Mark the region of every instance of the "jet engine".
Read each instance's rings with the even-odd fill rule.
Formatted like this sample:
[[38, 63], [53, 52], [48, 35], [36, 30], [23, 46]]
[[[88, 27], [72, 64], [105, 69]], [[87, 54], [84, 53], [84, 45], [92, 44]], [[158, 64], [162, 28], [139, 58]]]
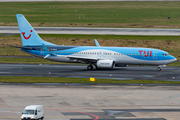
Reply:
[[114, 61], [112, 60], [98, 60], [97, 63], [97, 68], [113, 68], [114, 66]]

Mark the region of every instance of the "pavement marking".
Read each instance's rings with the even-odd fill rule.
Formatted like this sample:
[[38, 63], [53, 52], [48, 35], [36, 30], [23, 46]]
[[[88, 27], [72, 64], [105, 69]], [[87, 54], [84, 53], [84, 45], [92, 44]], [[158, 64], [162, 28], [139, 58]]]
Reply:
[[163, 99], [172, 99], [180, 97], [180, 95], [173, 95], [175, 96], [170, 96]]
[[18, 112], [8, 111], [0, 111], [1, 112], [13, 113], [20, 113], [22, 112]]

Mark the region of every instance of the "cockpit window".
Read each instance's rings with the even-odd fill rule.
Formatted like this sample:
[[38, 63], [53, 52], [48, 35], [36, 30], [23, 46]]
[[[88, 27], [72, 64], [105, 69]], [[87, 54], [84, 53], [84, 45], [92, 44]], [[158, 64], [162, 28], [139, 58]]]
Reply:
[[170, 54], [161, 54], [164, 56], [168, 56]]

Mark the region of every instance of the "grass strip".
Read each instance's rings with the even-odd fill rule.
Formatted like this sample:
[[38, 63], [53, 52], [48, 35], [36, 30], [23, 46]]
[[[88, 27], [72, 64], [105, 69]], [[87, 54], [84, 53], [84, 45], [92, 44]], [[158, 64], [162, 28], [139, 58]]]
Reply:
[[[132, 36], [124, 35], [59, 35], [49, 34], [51, 35], [45, 34], [40, 34], [40, 37], [45, 40], [52, 43], [59, 45], [66, 45], [85, 46], [95, 46], [95, 43], [93, 39], [97, 39], [100, 45], [103, 46], [107, 46], [126, 47], [140, 47], [151, 48], [155, 48], [167, 51], [168, 52], [179, 60], [180, 58], [180, 53], [179, 55], [180, 47], [180, 36], [140, 36], [130, 35]], [[21, 46], [22, 44], [21, 38], [20, 35], [13, 35], [9, 36], [1, 36], [0, 39], [0, 53], [1, 55], [18, 56], [28, 56], [28, 54], [20, 51], [20, 49], [15, 48], [7, 46], [4, 46], [4, 44], [14, 45], [17, 46]]]
[[138, 2], [134, 1], [124, 2], [120, 1], [114, 2], [111, 1], [107, 2], [2, 2], [0, 5], [0, 25], [17, 25], [16, 14], [19, 13], [24, 15], [33, 26], [79, 26], [102, 27], [157, 27], [176, 28], [180, 27], [179, 17], [180, 5], [178, 1], [144, 1]]
[[112, 83], [117, 84], [115, 83], [124, 84], [180, 84], [180, 82], [178, 81], [163, 81], [147, 80], [120, 80], [104, 79], [96, 79], [96, 81], [95, 82], [91, 82], [89, 78], [73, 78], [57, 77], [31, 77], [27, 76], [29, 77], [21, 76], [0, 76], [0, 82], [7, 83]]

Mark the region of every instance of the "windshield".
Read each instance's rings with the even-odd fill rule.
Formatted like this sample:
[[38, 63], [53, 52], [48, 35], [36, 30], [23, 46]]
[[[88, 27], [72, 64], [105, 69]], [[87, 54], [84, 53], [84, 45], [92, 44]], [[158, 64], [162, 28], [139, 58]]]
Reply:
[[168, 56], [170, 54], [161, 54], [164, 56]]
[[34, 110], [24, 110], [23, 114], [34, 114]]

